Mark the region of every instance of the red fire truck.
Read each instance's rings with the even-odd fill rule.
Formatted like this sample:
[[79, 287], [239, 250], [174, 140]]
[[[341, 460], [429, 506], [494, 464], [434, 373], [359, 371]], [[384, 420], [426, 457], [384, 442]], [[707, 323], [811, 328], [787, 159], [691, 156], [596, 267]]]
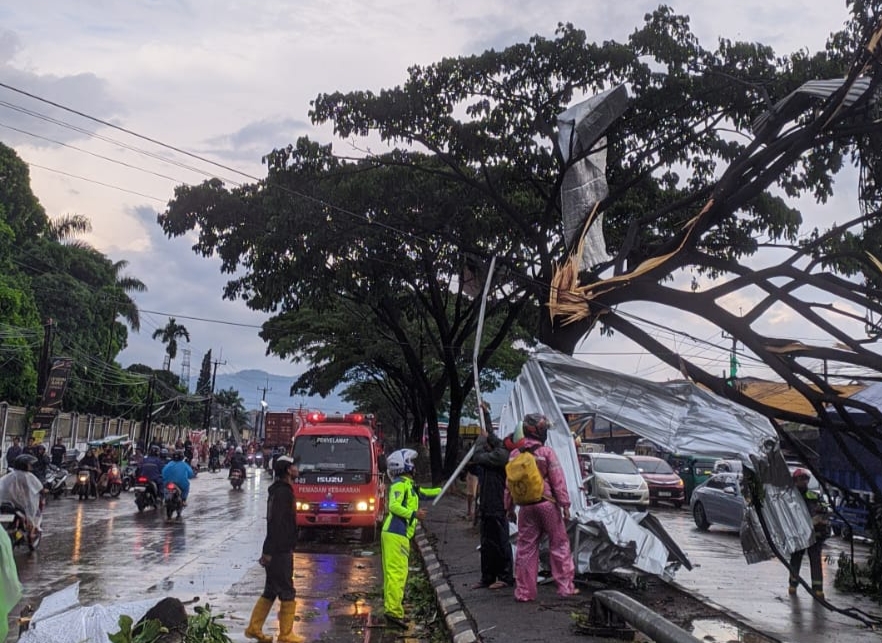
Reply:
[[376, 438], [372, 416], [355, 413], [342, 416], [329, 416], [316, 412], [309, 412], [304, 418], [294, 437], [294, 454], [300, 456], [299, 475], [294, 484], [298, 527], [304, 537], [311, 536], [310, 532], [319, 527], [346, 528], [360, 528], [363, 542], [372, 542], [377, 538], [385, 516], [386, 502], [385, 467], [381, 444]]

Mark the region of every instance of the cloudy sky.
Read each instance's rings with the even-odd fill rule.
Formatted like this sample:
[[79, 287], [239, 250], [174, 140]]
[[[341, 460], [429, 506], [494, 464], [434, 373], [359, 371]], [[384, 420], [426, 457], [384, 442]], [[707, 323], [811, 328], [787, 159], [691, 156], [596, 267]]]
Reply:
[[[262, 174], [260, 156], [305, 134], [325, 143], [333, 140], [328, 129], [313, 128], [308, 121], [309, 101], [321, 92], [380, 89], [403, 81], [407, 67], [522, 42], [536, 33], [551, 37], [558, 22], [572, 22], [595, 40], [623, 40], [658, 3], [647, 0], [545, 0], [541, 2], [489, 0], [373, 0], [325, 2], [294, 0], [30, 0], [0, 4], [0, 82], [225, 166], [210, 165], [0, 86], [0, 140], [13, 147], [31, 167], [31, 186], [51, 217], [77, 212], [90, 217], [94, 230], [85, 239], [113, 259], [130, 261], [130, 274], [144, 280], [150, 291], [136, 297], [143, 315], [141, 334], [133, 334], [120, 362], [162, 366], [163, 346], [149, 337], [173, 315], [190, 330], [191, 371], [195, 379], [203, 354], [211, 348], [223, 374], [256, 367], [282, 376], [297, 373], [297, 366], [267, 356], [256, 331], [267, 316], [220, 298], [224, 280], [215, 262], [194, 256], [187, 240], [166, 240], [154, 219], [180, 183], [198, 183], [210, 175], [242, 183]], [[822, 49], [827, 34], [840, 28], [847, 16], [844, 0], [741, 0], [735, 3], [712, 0], [670, 1], [675, 10], [691, 16], [693, 30], [707, 48], [719, 37], [764, 42], [779, 52]], [[657, 379], [676, 375], [631, 347], [591, 340], [581, 348], [587, 360]], [[247, 406], [255, 406], [263, 381], [239, 386]], [[854, 209], [853, 188], [845, 185], [838, 205]], [[346, 149], [346, 142], [335, 141], [337, 150]]]

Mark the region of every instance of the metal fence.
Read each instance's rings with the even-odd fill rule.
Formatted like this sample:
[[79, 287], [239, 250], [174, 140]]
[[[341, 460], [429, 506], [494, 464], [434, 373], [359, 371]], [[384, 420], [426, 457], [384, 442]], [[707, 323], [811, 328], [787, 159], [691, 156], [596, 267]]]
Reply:
[[[49, 435], [44, 436], [42, 442], [48, 450], [60, 437], [67, 448], [75, 448], [84, 453], [88, 442], [114, 435], [125, 435], [134, 440], [142, 439], [141, 422], [119, 417], [109, 417], [75, 413], [61, 413], [56, 418]], [[2, 468], [6, 469], [5, 455], [15, 435], [23, 438], [28, 434], [26, 408], [13, 406], [5, 402], [0, 402], [0, 446], [2, 446]], [[157, 423], [153, 423], [150, 430], [151, 438], [156, 438], [164, 444], [175, 441], [178, 437], [183, 439], [190, 427]]]

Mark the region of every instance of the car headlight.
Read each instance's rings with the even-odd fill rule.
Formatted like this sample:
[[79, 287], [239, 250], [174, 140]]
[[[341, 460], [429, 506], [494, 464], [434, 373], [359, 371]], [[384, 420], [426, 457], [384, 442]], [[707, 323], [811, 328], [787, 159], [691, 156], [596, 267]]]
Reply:
[[595, 478], [598, 487], [608, 488], [612, 488], [612, 486], [609, 481], [603, 478], [596, 477], [598, 478]]
[[356, 510], [359, 511], [367, 511], [368, 509], [368, 503], [365, 501], [360, 501], [356, 503]]

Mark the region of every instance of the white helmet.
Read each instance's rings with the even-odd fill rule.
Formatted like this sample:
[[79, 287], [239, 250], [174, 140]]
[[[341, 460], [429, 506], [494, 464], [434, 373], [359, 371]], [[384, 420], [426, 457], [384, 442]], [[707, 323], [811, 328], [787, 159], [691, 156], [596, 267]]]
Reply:
[[387, 458], [387, 469], [390, 476], [395, 477], [399, 476], [404, 473], [413, 473], [415, 468], [414, 461], [418, 454], [412, 449], [400, 449], [390, 454]]

